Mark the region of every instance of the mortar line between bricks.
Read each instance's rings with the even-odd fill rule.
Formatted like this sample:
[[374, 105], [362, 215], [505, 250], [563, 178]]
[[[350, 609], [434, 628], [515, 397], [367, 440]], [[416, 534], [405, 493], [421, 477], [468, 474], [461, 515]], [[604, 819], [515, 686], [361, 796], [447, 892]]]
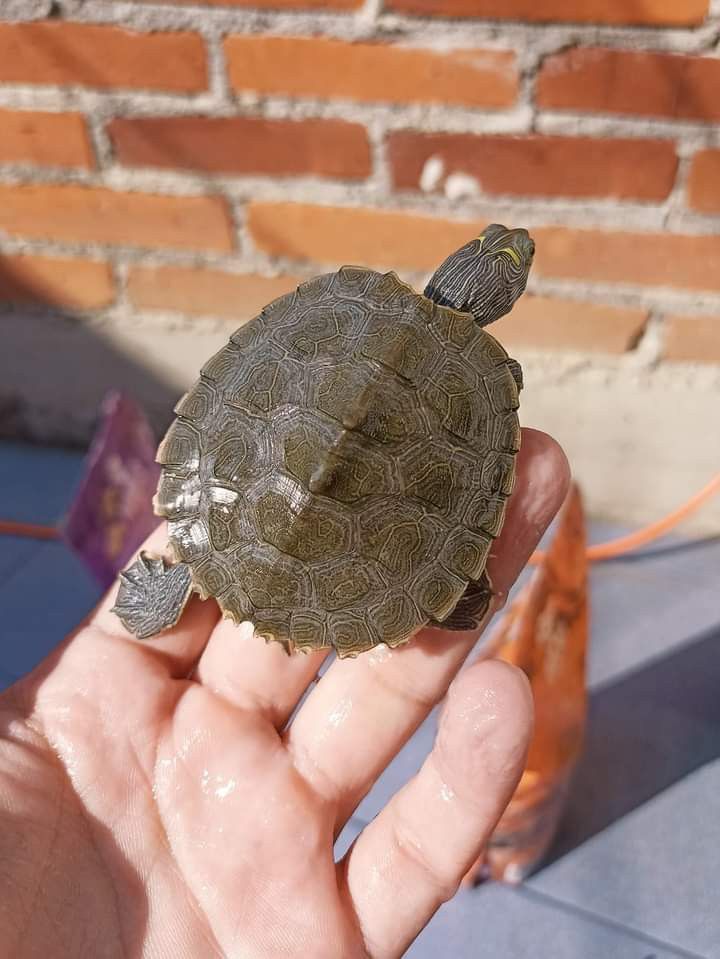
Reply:
[[255, 247], [252, 236], [248, 227], [245, 204], [236, 199], [228, 198], [228, 213], [232, 227], [233, 238], [238, 258], [245, 262], [251, 261], [255, 252]]
[[51, 0], [0, 0], [0, 14], [5, 20], [23, 22], [31, 22], [45, 18], [52, 9], [52, 4]]
[[348, 27], [352, 35], [375, 26], [372, 22], [363, 22], [359, 9], [345, 12], [325, 9], [307, 10], [273, 10], [261, 7], [236, 9], [185, 4], [180, 8], [167, 4], [159, 5], [115, 2], [110, 6], [103, 0], [86, 0], [81, 7], [68, 10], [68, 15], [62, 18], [64, 22], [116, 25], [141, 32], [163, 31], [188, 31], [203, 32], [206, 28], [220, 29], [223, 33], [238, 32], [247, 33], [266, 32], [268, 28], [295, 32], [299, 26], [309, 33], [337, 31], [338, 35], [348, 35]]
[[692, 155], [679, 150], [678, 155], [678, 166], [674, 184], [666, 203], [666, 212], [662, 223], [664, 231], [671, 232], [673, 217], [681, 217], [687, 208], [686, 199], [687, 189], [692, 161]]
[[524, 897], [555, 908], [561, 911], [596, 923], [607, 928], [626, 933], [644, 941], [650, 946], [673, 952], [683, 959], [711, 959], [711, 957], [688, 950], [684, 947], [664, 940], [637, 928], [595, 912], [591, 909], [579, 906], [522, 883], [517, 889], [518, 894]]
[[393, 195], [392, 182], [392, 172], [387, 153], [387, 126], [379, 116], [366, 127], [370, 144], [371, 160], [370, 189], [380, 197], [389, 197]]
[[538, 131], [544, 135], [623, 139], [672, 139], [680, 143], [686, 141], [701, 147], [720, 143], [720, 125], [707, 121], [640, 116], [634, 117], [598, 112], [586, 113], [545, 109], [537, 112]]
[[[322, 96], [294, 96], [290, 94], [259, 94], [252, 90], [233, 92], [226, 101], [215, 94], [196, 94], [180, 97], [160, 91], [145, 90], [119, 92], [78, 86], [56, 86], [38, 84], [4, 84], [0, 90], [0, 107], [61, 112], [83, 112], [102, 108], [108, 116], [188, 116], [200, 112], [212, 117], [267, 115], [274, 118], [322, 118], [325, 116], [368, 123], [380, 116], [400, 128], [402, 122], [410, 126], [413, 121], [439, 123], [442, 120], [451, 129], [470, 126], [481, 120], [492, 128], [504, 123], [510, 130], [516, 127], [516, 116], [524, 116], [526, 109], [516, 104], [509, 106], [449, 104], [407, 100], [407, 102], [361, 101], [331, 93]], [[405, 118], [410, 110], [410, 123]]]
[[112, 162], [112, 148], [106, 130], [107, 119], [99, 109], [85, 114], [85, 122], [88, 132], [88, 136], [97, 166], [97, 171], [101, 174]]
[[[532, 66], [521, 68], [521, 89], [517, 100], [510, 108], [412, 101], [402, 102], [361, 101], [331, 94], [314, 97], [227, 91], [223, 88], [185, 96], [179, 96], [160, 91], [142, 90], [107, 91], [79, 86], [4, 84], [0, 90], [0, 107], [13, 110], [90, 113], [101, 111], [103, 121], [118, 117], [187, 117], [201, 114], [209, 118], [248, 117], [260, 116], [270, 119], [338, 119], [368, 125], [382, 117], [388, 130], [409, 130], [472, 134], [476, 136], [513, 135], [531, 132], [531, 126], [543, 135], [569, 138], [644, 139], [670, 139], [701, 147], [720, 144], [720, 123], [681, 118], [641, 116], [631, 117], [595, 111], [549, 110], [535, 109], [529, 94]], [[214, 74], [221, 66], [217, 64], [213, 68]]]
[[375, 28], [383, 10], [384, 0], [363, 0], [362, 4], [355, 14], [357, 21], [372, 28]]
[[[350, 180], [304, 176], [237, 175], [171, 170], [160, 168], [128, 168], [114, 164], [103, 170], [74, 170], [8, 165], [0, 168], [0, 185], [12, 187], [53, 186], [60, 188], [71, 186], [163, 197], [220, 197], [236, 202], [281, 203], [288, 202], [320, 207], [372, 210], [389, 213], [403, 213], [460, 222], [473, 220], [496, 211], [521, 214], [529, 226], [566, 226], [570, 229], [597, 229], [616, 233], [629, 232], [652, 233], [662, 230], [667, 212], [667, 200], [657, 203], [625, 199], [619, 209], [616, 197], [559, 197], [481, 193], [455, 200], [416, 191], [400, 191], [387, 195], [373, 178]], [[717, 218], [683, 210], [675, 220], [673, 234], [680, 236], [716, 235]], [[617, 225], [619, 215], [622, 219], [622, 229]]]
[[127, 279], [129, 270], [126, 263], [116, 259], [109, 262], [114, 295], [112, 302], [102, 310], [103, 314], [112, 311], [132, 310], [132, 305], [129, 301], [127, 293]]
[[501, 31], [515, 45], [553, 37], [559, 45], [574, 41], [582, 45], [615, 44], [620, 48], [653, 47], [661, 51], [696, 52], [717, 27], [718, 14], [708, 16], [701, 25], [693, 27], [655, 27], [647, 25], [610, 25], [560, 22], [542, 23], [474, 18], [411, 17], [382, 11], [375, 21], [366, 17], [364, 7], [345, 12], [331, 11], [274, 11], [263, 8], [226, 9], [184, 5], [181, 9], [162, 4], [114, 3], [111, 7], [103, 0], [86, 0], [80, 8], [63, 5], [66, 11], [65, 21], [104, 24], [118, 24], [138, 30], [189, 29], [200, 31], [207, 25], [218, 26], [225, 32], [263, 32], [325, 34], [358, 38], [371, 33], [405, 39], [420, 36], [425, 47], [429, 33], [436, 45], [454, 39], [458, 45], [466, 45], [468, 33], [479, 39], [494, 40]]
[[653, 48], [661, 52], [696, 52], [697, 45], [704, 42], [707, 34], [712, 34], [717, 27], [717, 19], [713, 16], [707, 16], [702, 24], [692, 27], [668, 27], [644, 25], [620, 24], [616, 25], [561, 21], [528, 23], [524, 20], [467, 18], [451, 19], [403, 16], [399, 14], [384, 13], [377, 24], [380, 29], [389, 26], [396, 31], [427, 33], [429, 29], [442, 36], [443, 32], [465, 34], [474, 29], [483, 29], [494, 35], [498, 33], [528, 40], [532, 44], [534, 40], [582, 46], [614, 46], [618, 49], [635, 49], [639, 46]]
[[661, 310], [651, 306], [645, 322], [635, 343], [630, 350], [646, 367], [655, 368], [661, 363], [665, 338], [665, 329], [664, 316]]
[[219, 109], [233, 109], [232, 94], [229, 82], [226, 59], [221, 36], [217, 31], [209, 31], [204, 37], [208, 60], [208, 70], [210, 85], [210, 94]]

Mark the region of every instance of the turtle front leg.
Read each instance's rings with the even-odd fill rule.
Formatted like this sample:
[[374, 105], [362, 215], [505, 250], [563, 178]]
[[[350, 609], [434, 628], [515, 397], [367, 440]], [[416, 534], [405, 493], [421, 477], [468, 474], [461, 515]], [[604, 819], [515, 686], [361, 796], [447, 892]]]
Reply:
[[508, 367], [517, 385], [518, 391], [519, 393], [523, 388], [523, 374], [521, 365], [518, 361], [511, 358], [508, 361]]
[[120, 583], [116, 602], [112, 610], [128, 630], [139, 639], [147, 639], [173, 626], [178, 622], [192, 591], [192, 580], [190, 568], [186, 563], [168, 564], [164, 558], [153, 558], [143, 551], [135, 562], [120, 574]]

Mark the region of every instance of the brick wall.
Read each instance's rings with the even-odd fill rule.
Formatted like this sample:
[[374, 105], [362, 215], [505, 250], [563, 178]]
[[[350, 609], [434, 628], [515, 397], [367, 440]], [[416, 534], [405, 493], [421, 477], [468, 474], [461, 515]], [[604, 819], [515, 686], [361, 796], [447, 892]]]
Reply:
[[638, 519], [671, 505], [719, 468], [720, 445], [720, 5], [707, 0], [384, 0], [167, 0], [4, 0], [0, 25], [0, 285], [5, 333], [0, 382], [1, 428], [57, 439], [84, 439], [99, 396], [110, 381], [135, 391], [160, 421], [171, 401], [233, 327], [305, 276], [349, 261], [393, 269], [418, 286], [441, 258], [491, 219], [531, 228], [538, 250], [529, 296], [495, 329], [526, 366], [525, 421], [551, 429], [564, 440], [596, 511]]

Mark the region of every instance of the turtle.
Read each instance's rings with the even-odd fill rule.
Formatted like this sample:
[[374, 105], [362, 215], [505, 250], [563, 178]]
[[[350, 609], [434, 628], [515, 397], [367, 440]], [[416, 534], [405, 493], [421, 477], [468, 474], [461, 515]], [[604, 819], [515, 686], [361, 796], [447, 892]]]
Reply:
[[484, 327], [508, 312], [525, 289], [535, 247], [527, 231], [493, 224], [444, 260], [420, 294], [393, 273], [353, 265], [313, 278], [270, 303], [201, 368], [199, 379], [174, 408], [176, 417], [157, 450], [161, 473], [153, 504], [156, 515], [166, 518], [171, 559], [143, 554], [122, 574], [114, 611], [137, 639], [146, 639], [176, 625], [192, 592], [217, 600], [223, 615], [236, 623], [251, 620], [257, 635], [283, 644], [287, 652], [328, 648], [341, 657], [356, 655], [383, 643], [393, 647], [406, 642], [425, 624], [465, 630], [479, 624], [489, 607], [493, 589], [485, 569], [493, 541], [502, 528], [507, 498], [512, 491], [520, 439], [518, 413], [522, 368]]

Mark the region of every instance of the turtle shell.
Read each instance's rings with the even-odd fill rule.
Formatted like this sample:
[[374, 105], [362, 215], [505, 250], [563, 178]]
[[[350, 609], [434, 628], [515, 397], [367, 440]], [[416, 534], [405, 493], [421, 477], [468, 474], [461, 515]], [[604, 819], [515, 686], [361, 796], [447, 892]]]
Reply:
[[468, 585], [482, 576], [492, 541], [502, 526], [506, 500], [512, 489], [519, 441], [518, 390], [504, 349], [468, 315], [433, 303], [389, 273], [346, 267], [309, 281], [274, 302], [230, 337], [230, 342], [203, 366], [200, 379], [175, 407], [176, 417], [157, 453], [163, 468], [155, 503], [156, 512], [169, 520], [169, 536], [176, 559], [190, 565], [195, 589], [204, 597], [215, 596], [225, 616], [237, 622], [252, 620], [258, 633], [300, 649], [334, 647], [340, 655], [354, 655], [379, 643], [401, 644], [429, 620], [441, 621], [452, 612]]

